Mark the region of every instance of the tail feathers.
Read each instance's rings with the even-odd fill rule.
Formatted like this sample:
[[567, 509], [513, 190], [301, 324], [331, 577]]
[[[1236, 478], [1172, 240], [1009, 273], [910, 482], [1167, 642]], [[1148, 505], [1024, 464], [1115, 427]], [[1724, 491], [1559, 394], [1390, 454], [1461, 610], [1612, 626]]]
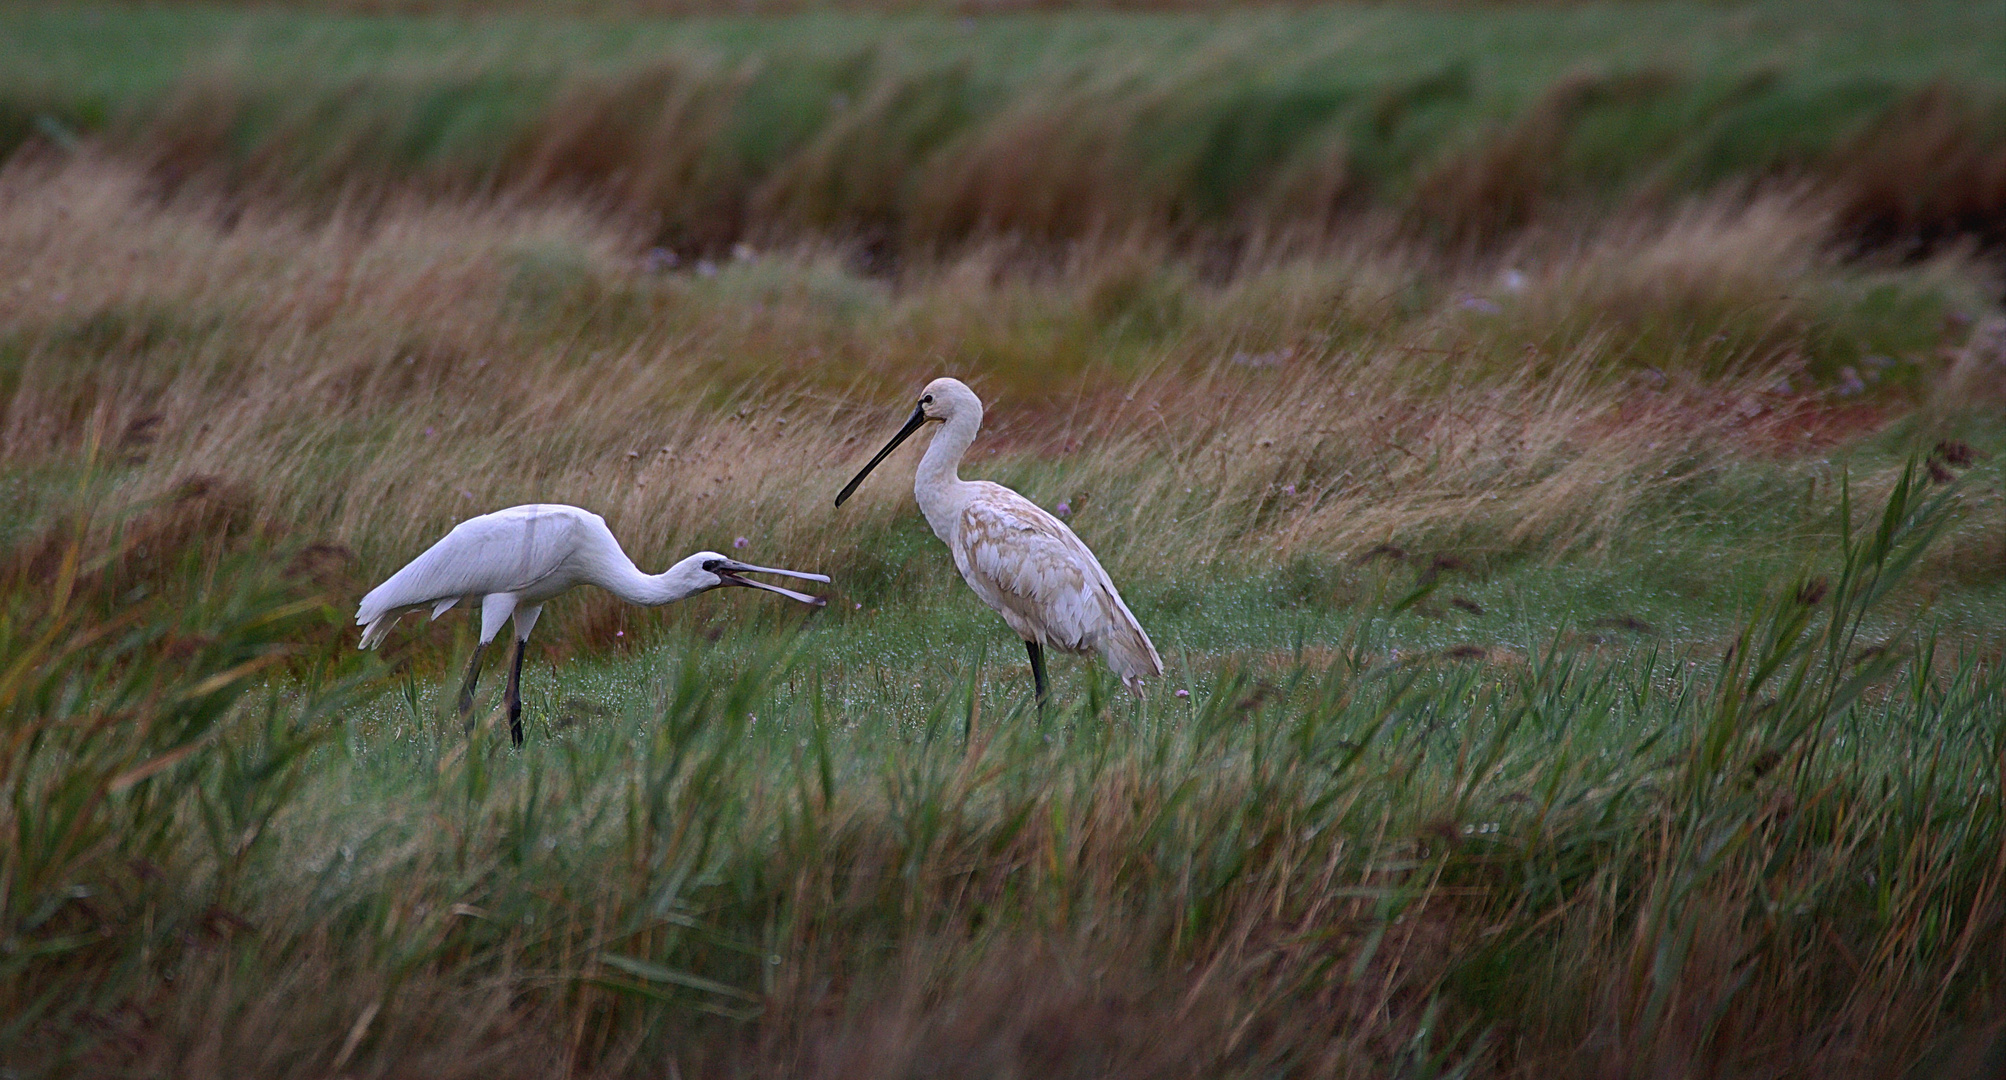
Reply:
[[[381, 642], [401, 616], [411, 610], [422, 610], [424, 605], [399, 608], [373, 608], [366, 597], [357, 614], [357, 624], [365, 627], [358, 649], [371, 649]], [[432, 602], [432, 609], [429, 618], [434, 620], [459, 603], [460, 597], [451, 597]]]
[[373, 649], [382, 641], [397, 620], [399, 613], [384, 612], [365, 622], [362, 616], [358, 616], [358, 623], [365, 626], [358, 648], [364, 650]]
[[1108, 667], [1120, 676], [1125, 686], [1139, 695], [1143, 679], [1161, 676], [1163, 669], [1161, 660], [1150, 640], [1140, 627], [1132, 623], [1118, 627], [1103, 636], [1097, 644], [1097, 650]]

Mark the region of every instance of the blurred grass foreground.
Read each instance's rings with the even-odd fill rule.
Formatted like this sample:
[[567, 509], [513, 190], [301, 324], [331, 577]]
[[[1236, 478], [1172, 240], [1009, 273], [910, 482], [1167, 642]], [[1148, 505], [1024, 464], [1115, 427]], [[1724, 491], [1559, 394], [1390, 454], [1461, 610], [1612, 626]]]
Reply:
[[[1968, 1077], [1995, 1076], [2006, 1034], [2006, 350], [2006, 3], [1680, 3], [990, 6], [335, 0], [303, 5], [0, 6], [0, 723], [0, 1077]], [[539, 500], [598, 510], [645, 569], [706, 547], [833, 576], [822, 612], [716, 593], [651, 613], [586, 594], [552, 604], [524, 669], [528, 746], [497, 737], [492, 688], [463, 730], [443, 682], [471, 636], [464, 612], [399, 627], [381, 654], [358, 654], [349, 618], [359, 595], [469, 514]], [[1021, 648], [966, 591], [904, 491], [905, 451], [839, 512], [829, 500], [936, 374], [966, 377], [991, 407], [966, 469], [1061, 511], [1108, 566], [1169, 668], [1138, 700], [1085, 661], [1054, 664], [1057, 710], [1035, 710]]]

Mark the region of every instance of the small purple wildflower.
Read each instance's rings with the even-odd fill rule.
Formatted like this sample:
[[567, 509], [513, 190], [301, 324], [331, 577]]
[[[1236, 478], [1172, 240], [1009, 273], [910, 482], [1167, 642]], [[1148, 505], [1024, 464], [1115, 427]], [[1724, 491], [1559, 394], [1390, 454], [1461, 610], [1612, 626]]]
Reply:
[[745, 536], [739, 536], [733, 542], [734, 549], [742, 549], [746, 547], [750, 541]]
[[424, 435], [429, 438], [435, 436], [435, 428], [431, 426], [427, 426], [424, 430]]
[[1060, 501], [1055, 508], [1055, 512], [1060, 516], [1068, 516], [1071, 511], [1069, 503], [1065, 501]]
[[1290, 496], [1294, 496], [1297, 492], [1296, 485], [1291, 483], [1284, 486], [1282, 489], [1283, 494]]
[[1180, 689], [1175, 692], [1175, 696], [1179, 698], [1190, 698], [1190, 692], [1184, 689]]
[[621, 631], [616, 631], [616, 637], [624, 637], [624, 630], [619, 630]]

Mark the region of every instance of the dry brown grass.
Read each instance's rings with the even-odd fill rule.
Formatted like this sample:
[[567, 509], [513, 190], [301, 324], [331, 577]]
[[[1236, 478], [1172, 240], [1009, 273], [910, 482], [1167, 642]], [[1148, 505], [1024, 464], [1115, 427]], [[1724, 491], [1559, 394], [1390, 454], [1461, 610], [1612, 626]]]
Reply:
[[1995, 246], [2006, 243], [2006, 150], [1999, 142], [2000, 131], [2006, 130], [2006, 114], [1955, 87], [1938, 84], [1911, 94], [1886, 116], [1855, 137], [1836, 157], [1833, 183], [1841, 208], [1840, 223], [1866, 247], [1891, 243], [1922, 250], [1946, 243], [1974, 241]]
[[1448, 154], [1417, 179], [1409, 208], [1411, 226], [1455, 244], [1476, 245], [1495, 243], [1534, 222], [1549, 201], [1562, 196], [1568, 170], [1565, 155], [1572, 130], [1589, 107], [1612, 102], [1647, 100], [1668, 90], [1677, 82], [1669, 73], [1647, 71], [1623, 76], [1580, 74], [1560, 81], [1511, 124], [1477, 141], [1473, 147]]
[[[1740, 448], [1815, 445], [1827, 411], [1817, 395], [1776, 390], [1776, 378], [1809, 362], [1821, 292], [1850, 287], [1824, 250], [1824, 217], [1800, 200], [1723, 204], [1520, 251], [1517, 283], [1501, 288], [1496, 263], [1452, 264], [1370, 233], [1311, 252], [1282, 246], [1213, 282], [1149, 242], [1109, 243], [1056, 265], [995, 245], [885, 281], [858, 275], [844, 252], [814, 248], [725, 262], [714, 274], [650, 272], [623, 225], [563, 203], [413, 203], [313, 218], [186, 197], [162, 203], [136, 173], [84, 163], [54, 170], [16, 168], [0, 179], [0, 260], [23, 270], [0, 295], [7, 364], [0, 461], [28, 475], [67, 476], [90, 460], [117, 508], [171, 501], [191, 478], [235, 494], [237, 510], [294, 538], [357, 551], [363, 579], [383, 574], [464, 515], [524, 501], [564, 501], [602, 511], [644, 565], [744, 536], [762, 559], [825, 567], [908, 513], [898, 462], [840, 515], [828, 497], [887, 432], [910, 389], [945, 371], [966, 377], [990, 400], [992, 416], [969, 473], [1017, 481], [1042, 502], [1071, 501], [1081, 530], [1122, 575], [1150, 575], [1166, 542], [1199, 566], [1226, 558], [1251, 569], [1303, 552], [1356, 553], [1382, 541], [1451, 541], [1476, 553], [1590, 550], [1622, 534], [1639, 504]], [[55, 520], [66, 497], [60, 485], [33, 490], [15, 529]]]

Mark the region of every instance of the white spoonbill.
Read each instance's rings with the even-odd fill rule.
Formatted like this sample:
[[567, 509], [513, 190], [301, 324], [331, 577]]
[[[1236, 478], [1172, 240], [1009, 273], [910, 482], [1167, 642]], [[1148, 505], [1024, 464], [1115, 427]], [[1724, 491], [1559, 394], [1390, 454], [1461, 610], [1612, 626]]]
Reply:
[[1048, 685], [1043, 655], [1044, 647], [1080, 654], [1095, 653], [1138, 694], [1142, 678], [1162, 675], [1162, 660], [1090, 549], [1062, 522], [1011, 489], [992, 482], [960, 480], [957, 467], [980, 429], [983, 403], [967, 385], [950, 377], [928, 383], [906, 424], [835, 498], [839, 507], [879, 463], [925, 423], [941, 423], [917, 469], [914, 486], [916, 499], [933, 532], [948, 546], [957, 568], [973, 591], [1025, 641], [1040, 705], [1046, 701]]
[[580, 584], [596, 585], [629, 602], [651, 606], [671, 603], [720, 586], [743, 586], [767, 590], [817, 607], [825, 600], [740, 576], [745, 573], [763, 573], [827, 583], [828, 576], [745, 564], [711, 551], [696, 552], [656, 576], [643, 573], [625, 553], [601, 516], [568, 504], [534, 504], [514, 507], [467, 519], [362, 599], [356, 621], [364, 628], [359, 648], [374, 648], [404, 613], [429, 608], [434, 619], [462, 601], [480, 607], [481, 631], [459, 695], [459, 710], [463, 720], [470, 711], [485, 650], [513, 615], [516, 648], [506, 694], [512, 740], [522, 745], [520, 676], [526, 642], [545, 602]]

